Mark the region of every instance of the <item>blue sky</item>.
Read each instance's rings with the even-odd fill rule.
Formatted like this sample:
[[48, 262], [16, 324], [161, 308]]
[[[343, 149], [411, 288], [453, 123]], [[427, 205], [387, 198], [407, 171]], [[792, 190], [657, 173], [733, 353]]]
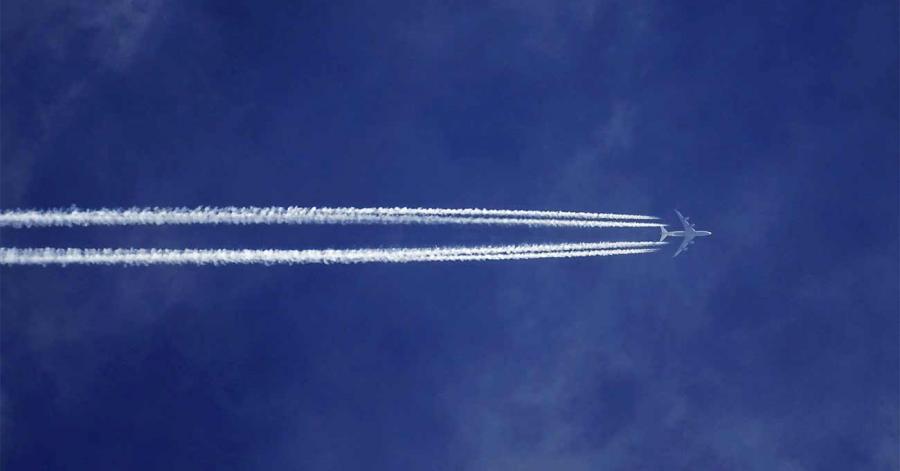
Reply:
[[[0, 20], [0, 205], [5, 208], [237, 205], [486, 207], [644, 213], [674, 220], [675, 207], [715, 234], [675, 260], [666, 253], [601, 259], [445, 264], [271, 267], [0, 268], [1, 460], [4, 469], [765, 469], [898, 469], [898, 335], [898, 14], [896, 2], [715, 2], [687, 7], [659, 1], [313, 2], [195, 2], [111, 0], [96, 2], [5, 2]], [[313, 248], [656, 238], [655, 231], [418, 227], [124, 227], [2, 230], [3, 247]]]

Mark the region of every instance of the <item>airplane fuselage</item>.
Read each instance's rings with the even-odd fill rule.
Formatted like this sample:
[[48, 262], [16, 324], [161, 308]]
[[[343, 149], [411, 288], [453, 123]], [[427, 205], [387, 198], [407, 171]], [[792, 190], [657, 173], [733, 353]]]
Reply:
[[[677, 237], [685, 237], [685, 231], [669, 231], [666, 236]], [[711, 235], [711, 231], [692, 231], [693, 236], [696, 237], [708, 236]]]

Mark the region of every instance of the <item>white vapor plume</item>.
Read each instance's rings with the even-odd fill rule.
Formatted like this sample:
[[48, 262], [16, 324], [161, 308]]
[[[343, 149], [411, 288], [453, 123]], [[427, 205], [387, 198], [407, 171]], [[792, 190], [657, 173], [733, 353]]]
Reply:
[[344, 264], [367, 263], [401, 263], [435, 261], [476, 261], [587, 257], [639, 254], [653, 252], [666, 243], [654, 242], [600, 242], [584, 243], [428, 248], [335, 249], [315, 250], [235, 250], [217, 249], [209, 250], [175, 249], [59, 249], [48, 248], [36, 249], [0, 248], [0, 265], [58, 265], [77, 264], [100, 265], [151, 265], [160, 264], [183, 265], [271, 264]]
[[441, 216], [482, 217], [546, 218], [561, 219], [608, 220], [654, 220], [659, 218], [652, 216], [609, 213], [559, 211], [519, 210], [504, 210], [469, 208], [459, 209], [390, 207], [392, 208], [316, 208], [324, 212], [353, 212], [359, 214], [386, 215]]
[[464, 224], [594, 228], [607, 227], [659, 227], [664, 224], [653, 222], [634, 222], [625, 219], [644, 221], [657, 219], [651, 216], [598, 213], [471, 209], [383, 208], [231, 207], [200, 207], [196, 208], [144, 208], [81, 210], [76, 208], [55, 210], [9, 210], [0, 212], [0, 227], [36, 227], [59, 226], [204, 224]]

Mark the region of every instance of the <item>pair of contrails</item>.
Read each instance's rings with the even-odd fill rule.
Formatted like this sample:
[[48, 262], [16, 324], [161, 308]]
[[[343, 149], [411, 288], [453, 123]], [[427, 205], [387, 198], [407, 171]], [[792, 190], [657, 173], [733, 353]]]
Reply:
[[[608, 228], [642, 228], [657, 227], [664, 232], [664, 225], [652, 216], [606, 213], [553, 211], [414, 208], [369, 208], [229, 207], [219, 208], [202, 207], [198, 208], [146, 208], [81, 210], [76, 208], [57, 210], [9, 210], [0, 212], [0, 227], [24, 228], [47, 227], [146, 225], [225, 224], [442, 224], [543, 227]], [[459, 247], [300, 250], [93, 249], [51, 248], [0, 248], [0, 265], [46, 265], [50, 264], [135, 265], [165, 264], [220, 265], [228, 264], [397, 263], [428, 261], [474, 261], [588, 257], [650, 253], [659, 249], [666, 242], [640, 241], [529, 244]]]

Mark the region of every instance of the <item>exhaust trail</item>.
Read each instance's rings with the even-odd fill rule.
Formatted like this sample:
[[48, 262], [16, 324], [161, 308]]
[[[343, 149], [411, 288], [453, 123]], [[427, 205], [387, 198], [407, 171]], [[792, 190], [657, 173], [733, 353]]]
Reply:
[[407, 215], [420, 216], [425, 215], [444, 216], [481, 217], [547, 218], [558, 219], [610, 220], [655, 220], [659, 218], [653, 216], [609, 213], [558, 211], [516, 210], [503, 210], [472, 208], [457, 209], [437, 208], [421, 208], [392, 207], [388, 208], [317, 208], [322, 211], [345, 212], [354, 212], [360, 214], [389, 215]]
[[662, 223], [629, 221], [624, 219], [653, 220], [653, 216], [638, 216], [601, 213], [569, 213], [565, 212], [468, 209], [381, 208], [226, 207], [220, 208], [143, 208], [84, 210], [77, 209], [45, 210], [9, 210], [0, 212], [0, 227], [28, 228], [33, 227], [145, 225], [223, 224], [422, 224], [430, 225], [441, 224], [547, 227], [613, 228], [662, 227]]
[[653, 242], [600, 242], [596, 243], [551, 244], [431, 248], [339, 249], [311, 250], [239, 250], [214, 249], [210, 250], [176, 249], [58, 249], [49, 248], [35, 249], [0, 248], [0, 265], [63, 265], [74, 264], [97, 265], [124, 265], [135, 266], [164, 264], [168, 265], [299, 264], [409, 263], [414, 262], [479, 261], [590, 257], [652, 253], [665, 243]]

